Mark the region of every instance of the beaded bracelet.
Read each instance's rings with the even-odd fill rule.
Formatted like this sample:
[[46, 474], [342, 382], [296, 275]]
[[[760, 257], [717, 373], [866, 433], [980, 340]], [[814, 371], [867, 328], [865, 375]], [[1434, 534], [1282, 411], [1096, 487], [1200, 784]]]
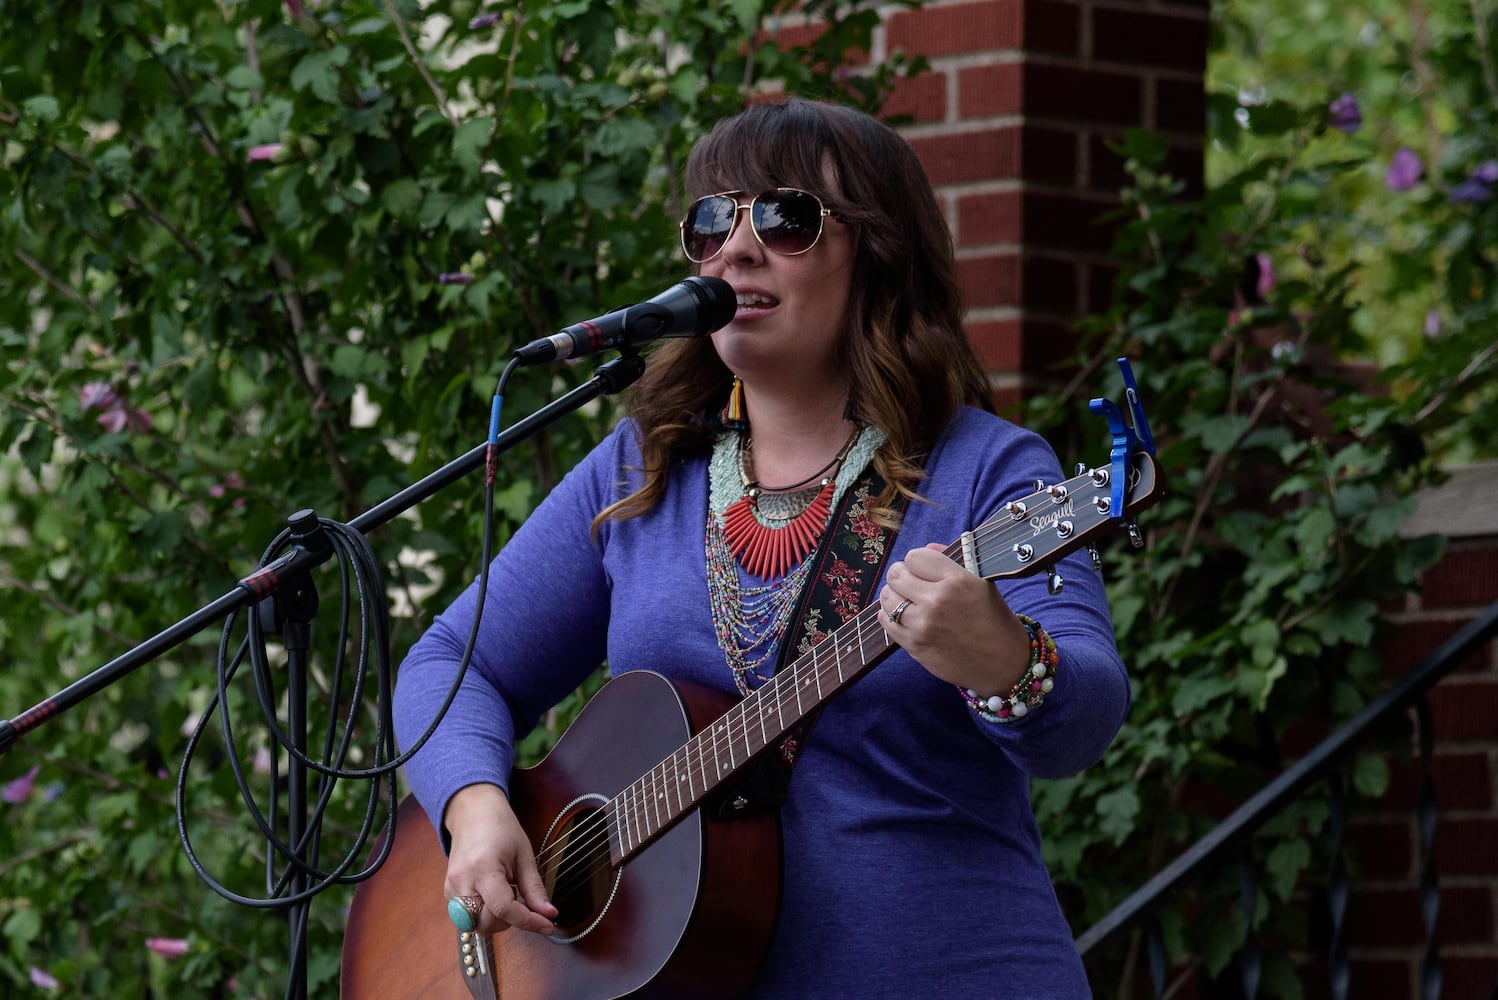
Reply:
[[1017, 615], [1018, 620], [1025, 626], [1030, 640], [1030, 665], [1020, 680], [1007, 694], [980, 698], [974, 690], [957, 687], [966, 704], [986, 720], [998, 723], [1008, 723], [1018, 720], [1042, 704], [1046, 696], [1053, 688], [1056, 669], [1059, 658], [1054, 641], [1037, 621], [1025, 615]]

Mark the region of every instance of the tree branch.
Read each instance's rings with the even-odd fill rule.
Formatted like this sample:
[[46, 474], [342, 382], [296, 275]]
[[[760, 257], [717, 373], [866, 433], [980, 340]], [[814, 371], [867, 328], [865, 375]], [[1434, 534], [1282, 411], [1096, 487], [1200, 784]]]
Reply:
[[403, 45], [413, 64], [432, 92], [437, 102], [440, 113], [451, 122], [453, 118], [448, 107], [446, 96], [426, 67], [415, 47], [405, 23], [391, 0], [386, 0], [385, 5], [391, 19], [397, 29]]
[[43, 281], [61, 294], [85, 307], [91, 313], [96, 313], [98, 308], [79, 292], [55, 276], [42, 264], [18, 246], [13, 251], [14, 256], [23, 264], [39, 276]]

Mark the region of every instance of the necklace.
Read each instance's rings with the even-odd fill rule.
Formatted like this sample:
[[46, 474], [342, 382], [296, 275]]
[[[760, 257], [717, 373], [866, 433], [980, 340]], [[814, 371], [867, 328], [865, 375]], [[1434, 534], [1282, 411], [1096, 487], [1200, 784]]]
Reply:
[[[723, 530], [729, 550], [748, 573], [761, 579], [775, 579], [800, 563], [815, 546], [830, 517], [835, 479], [835, 467], [840, 467], [860, 435], [862, 428], [856, 427], [845, 444], [828, 464], [806, 479], [786, 487], [768, 488], [761, 485], [750, 474], [752, 440], [740, 435], [739, 469], [744, 491], [723, 513]], [[821, 476], [820, 485], [812, 489], [801, 489]]]
[[[707, 581], [715, 633], [739, 692], [744, 695], [768, 678], [765, 669], [778, 649], [813, 561], [808, 553], [785, 576], [757, 584], [730, 550], [724, 526], [727, 510], [743, 499], [744, 462], [740, 451], [744, 442], [723, 434], [714, 447], [709, 466], [709, 508], [706, 519], [706, 557]], [[840, 456], [843, 464], [836, 470], [829, 506], [835, 505], [866, 467], [886, 437], [872, 425], [855, 435], [853, 448]], [[818, 495], [823, 488], [819, 485], [804, 492]], [[759, 498], [770, 506], [768, 494]]]

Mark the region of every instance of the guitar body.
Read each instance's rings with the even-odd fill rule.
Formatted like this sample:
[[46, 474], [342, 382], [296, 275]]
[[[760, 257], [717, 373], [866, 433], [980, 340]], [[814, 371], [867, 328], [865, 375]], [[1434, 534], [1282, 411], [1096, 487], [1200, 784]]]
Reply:
[[[692, 735], [722, 714], [737, 699], [642, 670], [616, 676], [592, 698], [549, 755], [534, 767], [514, 771], [510, 801], [538, 854], [593, 855], [577, 877], [548, 879], [548, 892], [562, 912], [553, 938], [511, 929], [494, 936], [496, 974], [501, 1000], [610, 1000], [616, 998], [732, 997], [744, 992], [762, 960], [774, 929], [780, 897], [780, 836], [774, 812], [722, 820], [695, 808], [616, 869], [608, 861], [607, 841], [599, 835], [599, 806], [679, 749]], [[399, 808], [395, 845], [382, 869], [355, 893], [345, 936], [341, 988], [344, 1000], [470, 999], [443, 890], [447, 859], [425, 814], [410, 797]]]

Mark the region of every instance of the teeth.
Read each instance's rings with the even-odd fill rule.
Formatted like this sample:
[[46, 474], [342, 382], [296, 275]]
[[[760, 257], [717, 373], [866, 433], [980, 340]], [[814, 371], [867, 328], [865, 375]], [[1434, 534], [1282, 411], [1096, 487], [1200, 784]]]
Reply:
[[736, 297], [738, 307], [766, 307], [774, 305], [776, 301], [771, 297], [752, 292], [750, 293], [739, 293]]

